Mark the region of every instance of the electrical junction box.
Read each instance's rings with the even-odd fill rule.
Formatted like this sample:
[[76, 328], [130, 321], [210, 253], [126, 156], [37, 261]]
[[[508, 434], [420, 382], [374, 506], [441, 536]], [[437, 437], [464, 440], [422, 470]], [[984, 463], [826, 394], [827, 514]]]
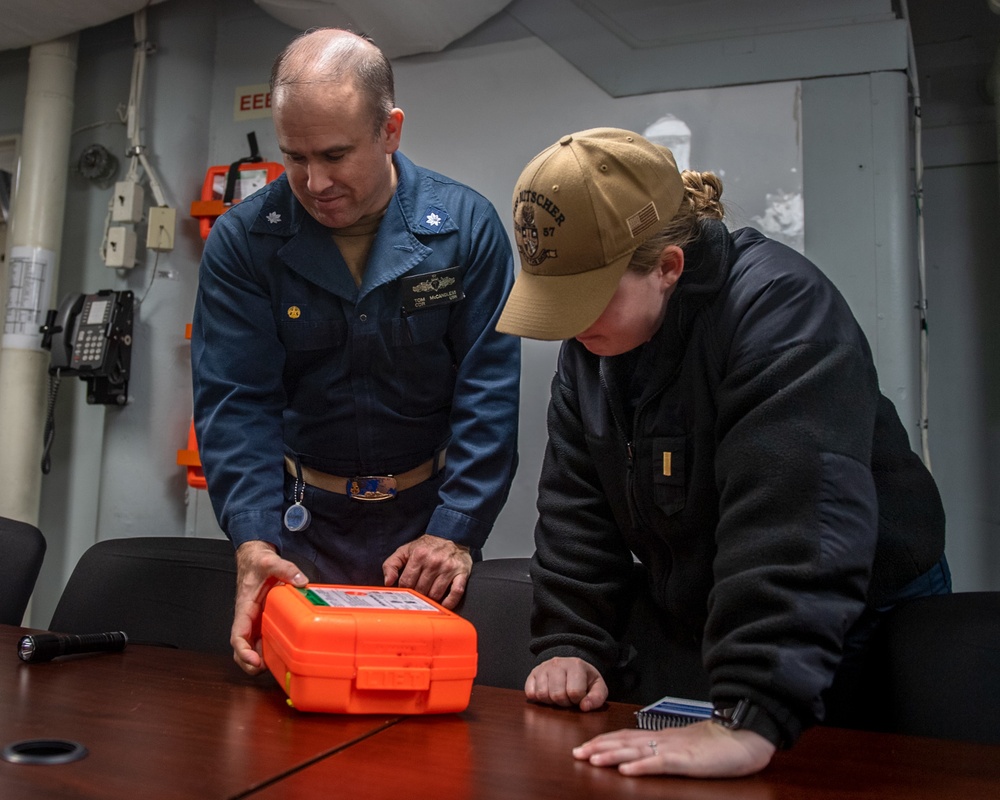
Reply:
[[264, 662], [287, 694], [289, 705], [302, 711], [360, 714], [419, 714], [460, 712], [467, 707], [477, 667], [477, 633], [472, 623], [412, 590], [392, 587], [366, 587], [311, 583], [301, 590], [284, 583], [271, 589], [266, 598], [261, 629]]
[[120, 181], [115, 183], [114, 192], [112, 200], [112, 221], [137, 223], [142, 221], [143, 217], [144, 197], [144, 190], [139, 183], [131, 181]]
[[130, 229], [124, 226], [112, 226], [108, 230], [105, 252], [105, 265], [110, 268], [125, 268], [130, 269], [135, 266], [137, 241], [136, 234]]
[[174, 248], [176, 213], [175, 208], [154, 206], [149, 208], [146, 242], [146, 247], [151, 250], [158, 251], [168, 251]]

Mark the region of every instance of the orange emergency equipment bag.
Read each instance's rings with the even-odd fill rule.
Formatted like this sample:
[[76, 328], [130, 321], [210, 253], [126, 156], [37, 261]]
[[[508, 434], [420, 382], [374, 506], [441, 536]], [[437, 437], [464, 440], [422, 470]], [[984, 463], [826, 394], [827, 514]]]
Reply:
[[266, 598], [261, 631], [265, 664], [288, 696], [287, 703], [298, 710], [354, 714], [421, 714], [461, 712], [468, 706], [477, 666], [477, 633], [472, 623], [413, 590], [393, 587], [365, 587], [329, 584], [310, 584], [300, 589], [284, 583], [271, 589]]
[[192, 202], [190, 215], [198, 219], [201, 238], [206, 239], [215, 220], [233, 205], [275, 179], [284, 172], [284, 166], [280, 163], [264, 161], [258, 150], [255, 133], [248, 133], [251, 155], [230, 164], [209, 167], [203, 182], [200, 199]]

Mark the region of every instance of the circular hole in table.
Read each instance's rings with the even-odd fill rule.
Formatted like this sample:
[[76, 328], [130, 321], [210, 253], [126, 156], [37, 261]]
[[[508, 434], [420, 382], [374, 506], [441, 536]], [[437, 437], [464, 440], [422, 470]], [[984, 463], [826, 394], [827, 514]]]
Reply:
[[59, 739], [30, 739], [13, 742], [5, 745], [0, 756], [4, 760], [12, 763], [29, 764], [42, 764], [47, 765], [68, 763], [85, 757], [88, 751], [81, 743], [69, 740]]

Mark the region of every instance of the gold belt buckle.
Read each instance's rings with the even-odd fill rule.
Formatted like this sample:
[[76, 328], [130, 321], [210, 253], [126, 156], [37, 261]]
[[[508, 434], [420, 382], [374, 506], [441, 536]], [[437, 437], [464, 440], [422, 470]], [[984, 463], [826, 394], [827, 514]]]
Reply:
[[357, 476], [348, 480], [346, 493], [353, 499], [366, 502], [377, 502], [394, 499], [397, 493], [397, 487], [395, 478], [391, 476]]

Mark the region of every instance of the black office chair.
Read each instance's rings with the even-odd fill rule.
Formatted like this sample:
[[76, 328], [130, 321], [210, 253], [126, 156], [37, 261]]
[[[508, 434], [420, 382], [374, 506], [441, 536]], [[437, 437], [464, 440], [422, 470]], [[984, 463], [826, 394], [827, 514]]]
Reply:
[[46, 548], [46, 542], [40, 530], [33, 525], [0, 516], [0, 624], [20, 625], [35, 585], [43, 560]]
[[887, 614], [882, 634], [887, 670], [884, 700], [888, 730], [900, 733], [1000, 745], [1000, 592], [963, 592], [949, 595], [925, 597], [902, 603]]
[[528, 570], [530, 559], [525, 558], [484, 559], [474, 564], [465, 593], [455, 611], [473, 623], [477, 630], [478, 668], [475, 683], [502, 688], [521, 689], [534, 664], [534, 658], [528, 647], [530, 639], [530, 616], [532, 600], [532, 585]]
[[89, 548], [77, 563], [55, 609], [49, 627], [51, 631], [80, 634], [122, 630], [136, 643], [145, 643], [208, 652], [231, 653], [229, 639], [233, 616], [236, 581], [235, 553], [232, 543], [228, 539], [172, 537], [131, 537], [100, 541]]

